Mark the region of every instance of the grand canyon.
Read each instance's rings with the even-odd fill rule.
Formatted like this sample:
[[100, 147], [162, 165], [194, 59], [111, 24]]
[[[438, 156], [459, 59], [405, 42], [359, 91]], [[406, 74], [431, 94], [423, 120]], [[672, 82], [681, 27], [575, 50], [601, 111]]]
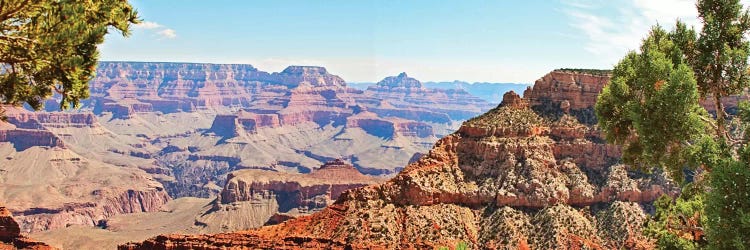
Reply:
[[[636, 173], [620, 163], [620, 148], [604, 143], [592, 111], [597, 96], [610, 79], [607, 71], [554, 70], [531, 86], [519, 85], [519, 91], [505, 92], [499, 105], [488, 102], [459, 89], [431, 89], [405, 73], [388, 77], [362, 91], [347, 87], [344, 80], [327, 72], [325, 68], [292, 66], [279, 73], [266, 73], [247, 65], [104, 62], [91, 86], [92, 97], [76, 112], [33, 112], [7, 106], [0, 136], [3, 205], [15, 233], [24, 242], [42, 241], [55, 247], [72, 249], [119, 245], [119, 249], [220, 249], [227, 246], [258, 248], [435, 248], [465, 242], [471, 247], [508, 248], [653, 248], [653, 242], [640, 233], [656, 199], [663, 195], [676, 196], [680, 189], [665, 173]], [[746, 95], [724, 99], [730, 110]]]
[[602, 1], [566, 0], [538, 2], [516, 1], [148, 1], [0, 0], [0, 250], [105, 249], [134, 250], [313, 249], [570, 249], [750, 249], [750, 15], [749, 0]]

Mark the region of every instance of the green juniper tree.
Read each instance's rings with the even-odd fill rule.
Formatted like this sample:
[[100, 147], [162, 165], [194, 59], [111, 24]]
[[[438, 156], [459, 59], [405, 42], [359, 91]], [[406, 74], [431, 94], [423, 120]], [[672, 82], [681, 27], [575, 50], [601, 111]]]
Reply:
[[[748, 53], [750, 46], [745, 36], [750, 29], [750, 17], [738, 0], [699, 0], [696, 5], [703, 25], [700, 35], [680, 21], [669, 34], [656, 25], [637, 52], [631, 52], [615, 66], [611, 82], [602, 92], [595, 107], [601, 128], [609, 141], [623, 146], [623, 158], [625, 162], [645, 169], [660, 167], [668, 170], [675, 179], [682, 181], [685, 169], [702, 169], [704, 181], [700, 179], [683, 183], [683, 191], [679, 199], [660, 199], [657, 203], [657, 214], [646, 231], [657, 238], [660, 247], [670, 249], [690, 249], [707, 247], [713, 249], [744, 249], [750, 247], [750, 148], [746, 131], [750, 122], [750, 104], [743, 103], [734, 122], [728, 124], [721, 97], [741, 93], [748, 84]], [[698, 106], [698, 97], [712, 97], [717, 110], [716, 119], [711, 119], [705, 110]]]
[[696, 56], [692, 62], [700, 93], [704, 96], [713, 96], [716, 110], [716, 134], [721, 138], [727, 139], [726, 127], [726, 116], [721, 98], [740, 93], [747, 86], [750, 80], [747, 69], [748, 65], [748, 54], [750, 50], [750, 44], [745, 36], [750, 30], [750, 15], [737, 0], [701, 0], [696, 4], [703, 27], [695, 46], [693, 51], [685, 51]]
[[98, 57], [97, 46], [104, 41], [104, 36], [111, 30], [119, 31], [123, 35], [128, 36], [130, 25], [139, 22], [136, 11], [126, 0], [0, 0], [0, 68], [0, 104], [18, 105], [26, 103], [35, 109], [40, 109], [46, 99], [56, 93], [61, 96], [60, 109], [78, 106], [80, 100], [88, 97], [88, 83], [94, 75]]
[[654, 26], [638, 52], [631, 52], [615, 66], [609, 85], [605, 87], [598, 99], [595, 108], [600, 126], [605, 133], [607, 140], [623, 146], [623, 158], [626, 163], [646, 169], [654, 165], [662, 166], [674, 175], [681, 176], [683, 166], [689, 162], [684, 158], [691, 143], [702, 135], [705, 130], [705, 111], [700, 107], [696, 82], [691, 69], [687, 64], [682, 52], [667, 32], [659, 26]]

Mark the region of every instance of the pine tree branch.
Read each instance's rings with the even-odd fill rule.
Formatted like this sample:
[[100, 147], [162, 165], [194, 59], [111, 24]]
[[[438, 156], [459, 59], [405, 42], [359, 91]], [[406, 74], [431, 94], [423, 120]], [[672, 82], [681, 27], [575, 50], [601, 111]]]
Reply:
[[[3, 12], [5, 8], [5, 5], [0, 6], [0, 22], [3, 22], [7, 20], [17, 13], [21, 11], [23, 8], [27, 7], [30, 1], [31, 0], [24, 0], [24, 1], [20, 3], [17, 7], [12, 9], [7, 12]], [[3, 3], [5, 3], [4, 0]]]

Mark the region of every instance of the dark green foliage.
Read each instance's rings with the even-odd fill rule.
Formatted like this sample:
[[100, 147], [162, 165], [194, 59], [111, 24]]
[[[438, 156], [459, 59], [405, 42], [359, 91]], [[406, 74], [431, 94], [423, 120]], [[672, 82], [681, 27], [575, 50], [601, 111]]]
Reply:
[[[694, 56], [693, 64], [700, 93], [704, 96], [709, 95], [715, 97], [715, 103], [717, 107], [717, 120], [718, 128], [716, 132], [718, 137], [725, 137], [725, 117], [723, 104], [718, 100], [722, 97], [738, 93], [748, 86], [750, 79], [748, 73], [748, 55], [750, 51], [750, 43], [745, 37], [750, 29], [750, 13], [744, 9], [739, 0], [699, 0], [696, 5], [703, 27], [694, 47], [695, 51], [691, 52]], [[683, 48], [688, 51], [691, 48]]]
[[[750, 248], [750, 144], [746, 143], [749, 135], [745, 134], [744, 139], [737, 150], [738, 159], [728, 155], [719, 158], [716, 167], [710, 172], [710, 191], [707, 196], [706, 211], [708, 219], [707, 235], [712, 249], [745, 249]], [[750, 125], [750, 103], [744, 102], [739, 105], [738, 117], [741, 121], [740, 132], [745, 133]]]
[[657, 26], [644, 41], [640, 51], [630, 53], [615, 67], [611, 82], [603, 91], [597, 102], [596, 111], [599, 121], [608, 141], [623, 145], [623, 159], [628, 163], [646, 167], [658, 165], [669, 170], [672, 176], [680, 179], [686, 167], [701, 172], [707, 181], [682, 182], [685, 186], [680, 197], [674, 201], [666, 196], [656, 202], [657, 212], [648, 226], [647, 234], [658, 239], [658, 245], [664, 249], [695, 249], [708, 247], [714, 249], [744, 249], [750, 246], [750, 148], [746, 132], [750, 121], [750, 104], [742, 103], [735, 114], [737, 118], [730, 124], [726, 123], [721, 101], [715, 103], [719, 110], [715, 122], [708, 118], [705, 110], [696, 106], [697, 95], [719, 97], [738, 93], [748, 86], [748, 57], [750, 45], [745, 37], [750, 29], [750, 16], [736, 0], [698, 0], [697, 7], [704, 26], [698, 37], [694, 30], [679, 21], [673, 31], [667, 34]]
[[[695, 235], [706, 222], [706, 217], [704, 211], [704, 199], [701, 191], [694, 195], [695, 191], [689, 191], [695, 187], [689, 186], [684, 189], [682, 196], [675, 200], [667, 196], [660, 197], [654, 204], [656, 208], [656, 213], [652, 219], [648, 223], [644, 233], [649, 236], [655, 238], [660, 249], [698, 249], [705, 248], [707, 243], [701, 235]], [[696, 240], [694, 236], [698, 236]]]
[[673, 173], [679, 175], [684, 165], [689, 163], [683, 158], [690, 141], [698, 138], [705, 130], [705, 125], [701, 117], [707, 114], [698, 104], [698, 94], [692, 70], [685, 63], [680, 50], [670, 38], [670, 35], [659, 26], [655, 26], [644, 40], [639, 52], [631, 52], [615, 66], [610, 84], [605, 87], [598, 98], [595, 108], [599, 124], [605, 133], [607, 140], [623, 146], [623, 159], [626, 163], [646, 169], [658, 165], [665, 167]]
[[112, 28], [127, 36], [130, 24], [138, 23], [137, 14], [126, 0], [7, 0], [0, 3], [0, 58], [2, 69], [0, 76], [0, 104], [20, 105], [27, 102], [33, 109], [40, 109], [46, 99], [57, 93], [62, 97], [60, 108], [65, 109], [71, 106], [77, 106], [80, 100], [88, 97], [88, 83], [94, 75], [99, 54], [96, 47], [104, 41], [104, 37]]
[[706, 232], [712, 249], [745, 249], [750, 248], [750, 165], [746, 162], [727, 160], [723, 167], [718, 167], [713, 170], [710, 175], [711, 189], [707, 196], [706, 211], [708, 219], [708, 226]]

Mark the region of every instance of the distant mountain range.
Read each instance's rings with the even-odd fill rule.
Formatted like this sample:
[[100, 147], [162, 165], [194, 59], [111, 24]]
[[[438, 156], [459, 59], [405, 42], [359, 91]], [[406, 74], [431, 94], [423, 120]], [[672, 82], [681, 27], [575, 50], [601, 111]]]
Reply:
[[[522, 96], [524, 90], [532, 85], [531, 84], [523, 83], [499, 83], [479, 82], [471, 83], [463, 81], [453, 81], [451, 82], [424, 82], [424, 87], [432, 89], [463, 89], [471, 94], [491, 103], [501, 103], [503, 94], [512, 90]], [[347, 83], [347, 86], [357, 89], [364, 90], [376, 83], [362, 82], [358, 83]]]

